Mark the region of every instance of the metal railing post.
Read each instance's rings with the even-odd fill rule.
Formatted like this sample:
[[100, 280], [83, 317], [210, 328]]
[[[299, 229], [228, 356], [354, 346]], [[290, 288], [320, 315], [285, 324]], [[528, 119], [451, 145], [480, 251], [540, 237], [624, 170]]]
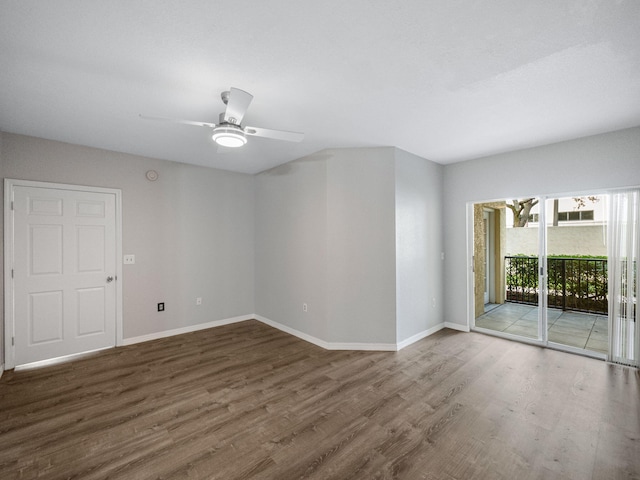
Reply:
[[562, 259], [562, 298], [563, 296], [562, 303], [562, 310], [566, 312], [566, 293], [567, 295], [566, 288], [566, 259]]

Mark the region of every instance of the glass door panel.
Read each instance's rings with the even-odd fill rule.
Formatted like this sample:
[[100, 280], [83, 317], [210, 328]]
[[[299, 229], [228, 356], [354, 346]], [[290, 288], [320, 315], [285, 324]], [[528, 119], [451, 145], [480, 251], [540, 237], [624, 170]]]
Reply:
[[546, 216], [547, 304], [547, 315], [548, 341], [555, 344], [607, 354], [608, 350], [608, 321], [607, 244], [607, 195], [587, 195], [576, 197], [561, 197], [547, 199], [545, 203]]
[[538, 210], [541, 202], [536, 198], [523, 198], [489, 203], [479, 203], [474, 205], [474, 272], [475, 294], [475, 328], [531, 339], [542, 340], [539, 318], [539, 263], [538, 259], [539, 241]]

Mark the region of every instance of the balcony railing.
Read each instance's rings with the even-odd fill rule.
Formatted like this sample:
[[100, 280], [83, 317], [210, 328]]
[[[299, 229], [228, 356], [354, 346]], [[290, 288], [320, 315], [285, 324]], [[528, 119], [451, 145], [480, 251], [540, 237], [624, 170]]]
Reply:
[[[563, 258], [547, 258], [548, 296], [548, 307], [559, 308], [563, 310], [603, 314], [608, 314], [608, 280], [607, 259], [577, 258]], [[505, 260], [506, 276], [506, 301], [538, 305], [539, 292], [538, 283], [539, 274], [538, 258], [525, 256], [506, 256]]]

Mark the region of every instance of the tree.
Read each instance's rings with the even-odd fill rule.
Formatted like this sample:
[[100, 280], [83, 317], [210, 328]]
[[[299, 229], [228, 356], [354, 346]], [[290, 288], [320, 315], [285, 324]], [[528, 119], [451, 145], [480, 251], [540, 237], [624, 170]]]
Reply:
[[507, 202], [506, 205], [513, 213], [514, 217], [514, 227], [522, 227], [526, 226], [532, 207], [538, 204], [538, 199], [530, 198], [520, 200], [514, 199], [511, 204]]
[[576, 203], [577, 204], [575, 208], [578, 210], [581, 208], [586, 206], [586, 200], [588, 200], [592, 202], [592, 203], [596, 203], [600, 201], [600, 198], [597, 196], [587, 196], [585, 200], [585, 197], [573, 197], [573, 199]]

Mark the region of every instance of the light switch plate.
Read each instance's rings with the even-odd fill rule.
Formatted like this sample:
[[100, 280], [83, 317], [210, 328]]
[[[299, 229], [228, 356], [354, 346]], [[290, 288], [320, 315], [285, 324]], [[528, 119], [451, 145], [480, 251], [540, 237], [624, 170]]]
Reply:
[[127, 255], [124, 255], [123, 259], [123, 263], [126, 264], [135, 264], [135, 255], [131, 254]]

